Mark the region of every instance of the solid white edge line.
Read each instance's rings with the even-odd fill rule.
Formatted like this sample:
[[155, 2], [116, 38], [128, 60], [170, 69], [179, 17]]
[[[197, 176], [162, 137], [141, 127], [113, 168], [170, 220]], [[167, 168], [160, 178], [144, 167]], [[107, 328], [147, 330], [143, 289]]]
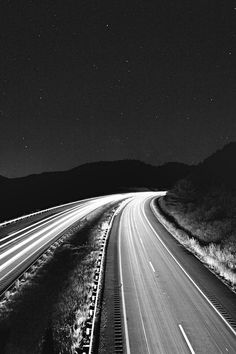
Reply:
[[34, 216], [35, 216], [41, 213], [41, 214], [46, 212], [49, 211], [60, 208], [60, 207], [69, 206], [78, 203], [84, 203], [88, 201], [88, 202], [99, 199], [104, 198], [104, 199], [110, 196], [120, 196], [123, 194], [121, 193], [115, 193], [117, 194], [113, 194], [95, 197], [90, 198], [82, 199], [76, 201], [63, 204], [48, 208], [35, 212], [18, 217], [14, 219], [8, 220], [0, 223], [0, 227], [4, 226], [8, 224]]
[[155, 270], [150, 260], [149, 263], [153, 271], [154, 273], [155, 271]]
[[[143, 318], [139, 299], [138, 292], [134, 276], [134, 268], [132, 265], [130, 253], [129, 254], [129, 262], [131, 270], [132, 277], [134, 289], [135, 290], [136, 298], [138, 306], [139, 313], [140, 319], [142, 325], [143, 333], [145, 338], [147, 349], [149, 354], [151, 354], [148, 341], [146, 332]], [[128, 226], [127, 230], [128, 229], [130, 235], [131, 236], [127, 237], [130, 247], [134, 246], [131, 234], [132, 234], [131, 226], [131, 222], [130, 222], [129, 222]], [[134, 253], [134, 260], [137, 265], [137, 261], [138, 262], [136, 253]], [[130, 221], [133, 219], [131, 218], [130, 218]], [[131, 217], [131, 213], [130, 214], [129, 212], [130, 216]], [[146, 351], [145, 353], [147, 354]], [[132, 242], [132, 246], [131, 244]]]
[[42, 214], [49, 211], [60, 208], [61, 207], [67, 206], [78, 203], [88, 200], [89, 199], [85, 199], [83, 200], [79, 200], [74, 202], [63, 204], [53, 207], [52, 207], [35, 212], [18, 217], [14, 219], [8, 220], [1, 223], [0, 222], [0, 227], [1, 227], [8, 224], [16, 222], [23, 219], [38, 215], [38, 214]]
[[[54, 218], [58, 217], [62, 214], [64, 213], [64, 214], [68, 213], [72, 211], [72, 209], [75, 209], [79, 206], [75, 206], [71, 208], [57, 213], [53, 215], [49, 216], [44, 219], [38, 221], [24, 228], [20, 229], [17, 231], [11, 233], [4, 237], [0, 239], [0, 243], [5, 242], [0, 247], [1, 248], [7, 244], [5, 241], [6, 240], [20, 233], [22, 233], [26, 231], [27, 230], [31, 229], [30, 232], [35, 230], [38, 226], [52, 220]], [[14, 241], [20, 236], [18, 236], [13, 239], [10, 242], [14, 240]]]
[[[75, 210], [71, 211], [66, 215], [61, 216], [55, 220], [51, 220], [49, 226], [48, 224], [42, 229], [33, 233], [25, 239], [21, 241], [17, 244], [9, 248], [5, 251], [0, 254], [0, 260], [4, 259], [7, 256], [14, 252], [18, 249], [22, 249], [22, 246], [27, 245], [23, 250], [18, 252], [16, 256], [12, 256], [9, 260], [4, 262], [0, 267], [1, 272], [13, 258], [21, 254], [25, 253], [27, 249], [31, 248], [42, 240], [49, 236], [62, 227], [62, 225], [67, 225], [70, 220], [74, 220], [74, 218], [78, 219], [78, 220], [85, 216], [95, 209], [91, 208], [91, 206], [85, 206], [82, 210]], [[77, 214], [79, 211], [83, 214], [79, 218]]]
[[[95, 303], [93, 317], [92, 324], [90, 345], [89, 350], [89, 354], [91, 354], [93, 350], [94, 336], [94, 332], [95, 326], [96, 316], [98, 301], [99, 292], [101, 291], [101, 287], [102, 275], [103, 271], [102, 270], [104, 266], [104, 258], [106, 246], [107, 241], [110, 230], [110, 225], [107, 227], [107, 233], [105, 243], [102, 254], [101, 265], [99, 272], [99, 276], [97, 288]], [[112, 224], [114, 217], [114, 213], [113, 215], [110, 223], [111, 225]]]
[[[28, 226], [17, 231], [12, 233], [5, 237], [0, 239], [0, 243], [2, 243], [4, 244], [0, 245], [0, 249], [21, 238], [25, 236], [29, 233], [32, 233], [38, 231], [36, 230], [48, 223], [52, 222], [54, 220], [56, 223], [56, 219], [62, 216], [62, 214], [65, 216], [70, 213], [77, 208], [78, 210], [78, 206], [77, 206], [64, 211], [60, 212], [45, 219], [39, 221]], [[14, 237], [16, 235], [20, 233], [21, 235]], [[8, 239], [11, 238], [11, 240], [7, 241], [4, 240]]]
[[[172, 254], [159, 236], [156, 231], [151, 224], [148, 219], [143, 209], [143, 212], [144, 216], [148, 223], [150, 227], [153, 231], [156, 236], [163, 246], [174, 260], [188, 278], [200, 293], [215, 311], [220, 317], [223, 321], [233, 333], [236, 337], [236, 332], [230, 325], [217, 309], [215, 307], [208, 298], [198, 286], [190, 276], [180, 264], [177, 260]], [[152, 200], [150, 205], [155, 214], [156, 213], [154, 208], [153, 203], [154, 201]], [[169, 234], [171, 234], [165, 226], [165, 225], [160, 222], [159, 219], [158, 220], [165, 228]]]
[[130, 352], [129, 335], [128, 330], [127, 319], [126, 308], [124, 295], [123, 280], [123, 276], [121, 262], [121, 244], [120, 227], [119, 230], [118, 235], [119, 249], [119, 264], [120, 276], [121, 286], [122, 304], [123, 311], [124, 325], [125, 334], [126, 346], [126, 353], [128, 354], [132, 353]]
[[[102, 279], [102, 270], [104, 267], [104, 263], [106, 246], [109, 235], [111, 231], [114, 220], [114, 219], [118, 213], [122, 210], [129, 201], [127, 200], [124, 201], [120, 203], [122, 204], [117, 208], [112, 217], [109, 223], [109, 225], [107, 229], [107, 234], [104, 248], [103, 249], [102, 255], [101, 264], [99, 275], [99, 279], [98, 281], [96, 298], [95, 303], [93, 318], [92, 323], [91, 337], [89, 348], [89, 352], [87, 353], [91, 354], [93, 353], [94, 339], [94, 332], [96, 316], [98, 299], [99, 292], [100, 292], [102, 287], [101, 283]], [[130, 351], [127, 351], [127, 354], [130, 354]]]
[[179, 325], [178, 325], [182, 334], [184, 338], [191, 353], [191, 354], [195, 354], [195, 352], [192, 347], [190, 342], [182, 326], [181, 325], [180, 323]]

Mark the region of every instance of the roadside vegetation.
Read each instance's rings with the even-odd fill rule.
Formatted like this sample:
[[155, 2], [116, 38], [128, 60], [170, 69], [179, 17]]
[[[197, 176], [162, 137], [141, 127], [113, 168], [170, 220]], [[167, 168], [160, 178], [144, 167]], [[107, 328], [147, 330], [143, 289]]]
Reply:
[[236, 290], [236, 168], [235, 170], [236, 142], [228, 144], [196, 166], [193, 169], [185, 178], [178, 181], [160, 202], [161, 209], [167, 217], [168, 223], [180, 240], [216, 273], [222, 277], [230, 287]]
[[190, 179], [185, 179], [178, 182], [173, 189], [168, 192], [166, 196], [158, 202], [162, 210], [169, 218], [169, 227], [171, 227], [177, 237], [185, 246], [191, 250], [204, 262], [219, 275], [226, 280], [229, 285], [236, 290], [236, 194], [234, 190], [223, 185], [208, 184], [205, 189], [196, 188], [196, 184]]
[[91, 292], [94, 282], [94, 270], [100, 247], [101, 238], [103, 234], [103, 227], [115, 209], [112, 205], [98, 212], [94, 212], [67, 231], [66, 240], [56, 249], [54, 253], [38, 270], [32, 278], [27, 280], [25, 285], [21, 285], [21, 290], [16, 292], [9, 301], [0, 306], [0, 354], [25, 354], [32, 353], [36, 354], [73, 353], [75, 348], [80, 346], [84, 330], [83, 326], [89, 314]]

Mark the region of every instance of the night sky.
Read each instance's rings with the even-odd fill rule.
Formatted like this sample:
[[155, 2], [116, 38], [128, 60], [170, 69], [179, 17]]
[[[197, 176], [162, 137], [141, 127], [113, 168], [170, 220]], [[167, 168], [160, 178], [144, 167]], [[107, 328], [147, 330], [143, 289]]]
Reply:
[[133, 158], [157, 165], [169, 161], [179, 161], [187, 163], [196, 163], [236, 138], [236, 2], [224, 0], [201, 1], [169, 0], [118, 1], [66, 0], [62, 1], [50, 0], [2, 0], [0, 6], [0, 68], [0, 174], [9, 177], [21, 176], [46, 171], [65, 170], [87, 162]]

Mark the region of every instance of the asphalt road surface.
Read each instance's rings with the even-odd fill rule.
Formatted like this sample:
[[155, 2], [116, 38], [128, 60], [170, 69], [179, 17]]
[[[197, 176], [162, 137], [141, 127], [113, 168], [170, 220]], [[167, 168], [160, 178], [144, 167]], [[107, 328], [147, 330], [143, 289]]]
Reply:
[[[0, 293], [69, 227], [92, 211], [108, 203], [132, 197], [118, 215], [120, 221], [116, 223], [119, 247], [119, 269], [121, 285], [122, 307], [124, 320], [125, 344], [127, 354], [186, 353], [236, 353], [236, 332], [205, 296], [198, 280], [203, 278], [205, 269], [195, 257], [191, 258], [175, 240], [174, 247], [171, 243], [172, 237], [167, 240], [167, 234], [163, 231], [154, 215], [150, 206], [150, 202], [157, 193], [138, 193], [130, 195], [117, 195], [92, 199], [72, 204], [59, 209], [57, 213], [36, 222], [27, 222], [27, 226], [15, 230], [8, 233], [8, 227], [4, 228], [5, 235], [1, 235], [0, 242]], [[230, 301], [235, 303], [235, 296], [225, 296], [225, 300], [229, 309], [234, 307], [230, 305]], [[220, 283], [223, 295], [229, 291], [225, 286]]]
[[59, 212], [40, 221], [34, 222], [32, 216], [32, 222], [25, 227], [17, 230], [17, 224], [16, 227], [16, 231], [8, 233], [8, 227], [4, 228], [5, 235], [2, 235], [0, 239], [0, 294], [35, 260], [53, 243], [59, 238], [66, 229], [93, 211], [111, 202], [117, 201], [125, 197], [121, 195], [113, 195], [115, 196], [102, 197], [75, 203], [64, 208], [64, 210]]
[[120, 279], [122, 284], [121, 289], [123, 308], [126, 352], [139, 354], [174, 353], [236, 353], [236, 333], [226, 322], [205, 297], [188, 273], [188, 269], [184, 269], [181, 262], [177, 260], [178, 246], [175, 250], [176, 255], [171, 252], [165, 242], [165, 238], [156, 231], [156, 225], [158, 221], [154, 219], [150, 204], [151, 198], [141, 194], [127, 204], [121, 213], [118, 225]]

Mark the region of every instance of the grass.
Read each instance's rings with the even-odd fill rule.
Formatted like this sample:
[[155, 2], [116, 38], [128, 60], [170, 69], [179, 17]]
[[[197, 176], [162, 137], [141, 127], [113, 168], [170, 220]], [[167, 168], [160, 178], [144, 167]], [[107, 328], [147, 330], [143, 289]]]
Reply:
[[111, 214], [112, 205], [98, 212], [93, 212], [87, 219], [80, 222], [68, 231], [66, 240], [44, 264], [40, 267], [36, 273], [12, 298], [9, 302], [0, 308], [0, 354], [10, 354], [14, 353], [21, 354], [73, 353], [73, 348], [80, 345], [83, 334], [83, 326], [88, 315], [95, 263], [97, 258], [102, 231], [102, 225]]
[[[228, 223], [221, 220], [212, 224], [205, 217], [204, 221], [194, 213], [188, 212], [182, 205], [167, 203], [164, 197], [159, 200], [159, 205], [164, 213], [164, 215], [158, 214], [161, 221], [171, 233], [173, 235], [189, 250], [193, 253], [227, 283], [234, 292], [236, 289], [236, 242], [234, 234], [232, 231], [232, 224], [228, 225]], [[227, 229], [229, 233], [227, 235]]]
[[93, 284], [93, 277], [96, 264], [97, 254], [98, 252], [92, 247], [89, 252], [77, 266], [73, 270], [69, 276], [68, 283], [61, 293], [57, 302], [54, 307], [52, 314], [51, 321], [52, 336], [54, 345], [54, 352], [67, 353], [73, 352], [74, 349], [81, 346], [84, 333], [84, 325], [89, 316], [89, 309], [91, 302], [91, 295]]

